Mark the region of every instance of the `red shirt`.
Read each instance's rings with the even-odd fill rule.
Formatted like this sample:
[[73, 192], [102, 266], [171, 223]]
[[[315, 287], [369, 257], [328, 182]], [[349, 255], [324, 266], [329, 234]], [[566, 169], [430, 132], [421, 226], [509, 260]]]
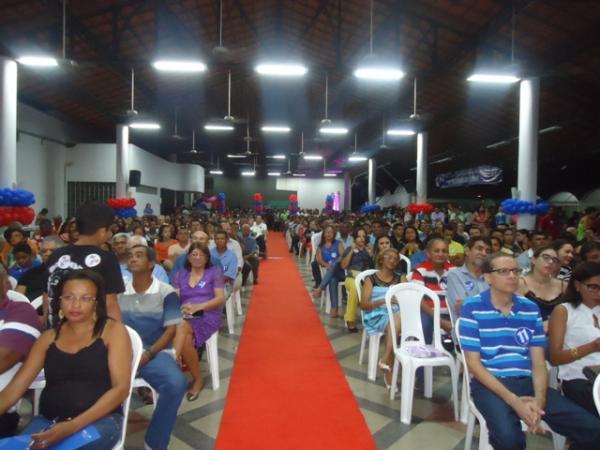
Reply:
[[[435, 270], [431, 261], [432, 260], [428, 260], [416, 266], [413, 272], [411, 281], [418, 283], [437, 293], [440, 299], [440, 308], [447, 308], [445, 297], [447, 288], [447, 275], [449, 270], [456, 267], [448, 262], [444, 263], [444, 269], [441, 275]], [[426, 303], [433, 308], [433, 301], [426, 298]]]

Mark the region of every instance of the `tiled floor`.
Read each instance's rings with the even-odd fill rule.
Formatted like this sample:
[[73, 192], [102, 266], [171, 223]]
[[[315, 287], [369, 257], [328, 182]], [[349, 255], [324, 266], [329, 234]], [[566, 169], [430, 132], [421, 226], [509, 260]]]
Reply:
[[[435, 373], [433, 399], [425, 399], [421, 393], [415, 392], [412, 425], [404, 425], [399, 420], [400, 399], [391, 401], [379, 375], [376, 382], [368, 381], [366, 375], [366, 365], [358, 365], [361, 333], [347, 333], [342, 319], [331, 319], [321, 311], [320, 317], [339, 361], [379, 449], [407, 450], [430, 449], [443, 450], [464, 448], [465, 426], [453, 420], [452, 404], [449, 400], [450, 396], [449, 376], [442, 368]], [[202, 449], [213, 450], [223, 410], [233, 364], [252, 289], [248, 287], [242, 296], [244, 315], [236, 317], [235, 334], [230, 337], [224, 324], [219, 335], [220, 387], [216, 392], [212, 390], [208, 367], [204, 357], [201, 366], [207, 385], [195, 402], [184, 401], [180, 408], [177, 423], [171, 439], [170, 449], [177, 450]], [[143, 405], [138, 397], [134, 394], [129, 417], [126, 449], [143, 450], [143, 439], [153, 407]], [[528, 449], [551, 449], [553, 443], [546, 437], [528, 437]], [[298, 268], [309, 290], [312, 284], [312, 278], [310, 272], [303, 263], [298, 262]], [[478, 444], [475, 436], [473, 448]], [[24, 420], [29, 420], [25, 413]]]

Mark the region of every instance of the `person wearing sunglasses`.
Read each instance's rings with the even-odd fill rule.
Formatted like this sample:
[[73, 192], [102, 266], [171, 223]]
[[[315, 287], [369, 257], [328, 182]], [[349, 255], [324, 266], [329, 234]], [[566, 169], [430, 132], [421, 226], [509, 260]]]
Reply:
[[564, 301], [563, 295], [567, 284], [554, 277], [560, 264], [556, 250], [551, 246], [544, 246], [535, 250], [531, 262], [531, 269], [527, 274], [519, 279], [519, 286], [518, 293], [536, 303], [540, 309], [545, 331], [547, 333], [549, 317], [556, 306]]
[[485, 278], [491, 288], [476, 296], [466, 299], [461, 309], [461, 317], [459, 334], [461, 347], [464, 351], [466, 364], [472, 376], [471, 385], [471, 398], [487, 423], [489, 431], [489, 442], [495, 450], [525, 449], [527, 444], [525, 436], [521, 428], [521, 419], [527, 426], [529, 432], [541, 432], [540, 424], [542, 419], [553, 431], [571, 439], [571, 449], [596, 449], [600, 440], [600, 419], [548, 386], [548, 375], [544, 352], [546, 342], [541, 315], [538, 306], [530, 300], [517, 294], [521, 269], [513, 255], [495, 254], [486, 258], [482, 267]]
[[549, 337], [550, 362], [558, 367], [562, 390], [565, 396], [580, 405], [593, 414], [598, 415], [593, 398], [593, 382], [587, 379], [583, 372], [584, 367], [589, 366], [600, 365], [600, 263], [587, 262], [577, 266], [573, 272], [565, 296], [566, 302], [557, 307], [550, 318]]

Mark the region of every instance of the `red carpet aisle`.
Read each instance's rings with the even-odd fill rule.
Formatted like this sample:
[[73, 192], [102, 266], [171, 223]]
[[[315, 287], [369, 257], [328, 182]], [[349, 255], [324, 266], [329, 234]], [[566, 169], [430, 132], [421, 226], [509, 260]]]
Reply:
[[269, 256], [273, 258], [261, 264], [260, 282], [254, 290], [236, 358], [216, 446], [217, 450], [276, 449], [328, 449], [376, 449], [375, 445], [359, 408], [348, 385], [301, 278], [287, 249], [285, 239], [274, 232], [269, 239]]

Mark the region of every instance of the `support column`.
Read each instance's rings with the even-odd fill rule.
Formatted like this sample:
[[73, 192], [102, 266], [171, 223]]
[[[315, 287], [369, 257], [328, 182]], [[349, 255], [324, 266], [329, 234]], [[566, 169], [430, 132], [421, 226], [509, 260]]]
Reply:
[[[519, 137], [518, 156], [518, 180], [517, 187], [520, 199], [536, 203], [537, 197], [538, 161], [538, 135], [539, 103], [539, 78], [523, 79], [520, 83]], [[528, 214], [522, 214], [518, 216], [517, 227], [531, 230], [535, 229], [535, 216]]]
[[16, 187], [17, 181], [17, 62], [0, 57], [0, 187]]
[[127, 189], [129, 141], [129, 130], [128, 126], [121, 124], [117, 124], [117, 135], [116, 139], [117, 143], [116, 162], [116, 197], [121, 198], [128, 196]]
[[426, 203], [428, 194], [427, 191], [428, 184], [427, 177], [427, 169], [428, 135], [424, 132], [419, 132], [417, 135], [417, 147], [416, 170], [416, 203]]
[[375, 204], [376, 200], [376, 161], [373, 157], [368, 160], [368, 204]]
[[350, 173], [346, 172], [344, 174], [344, 194], [343, 209], [346, 210], [350, 210], [351, 208], [351, 190], [352, 192], [351, 183], [352, 185], [351, 177]]

